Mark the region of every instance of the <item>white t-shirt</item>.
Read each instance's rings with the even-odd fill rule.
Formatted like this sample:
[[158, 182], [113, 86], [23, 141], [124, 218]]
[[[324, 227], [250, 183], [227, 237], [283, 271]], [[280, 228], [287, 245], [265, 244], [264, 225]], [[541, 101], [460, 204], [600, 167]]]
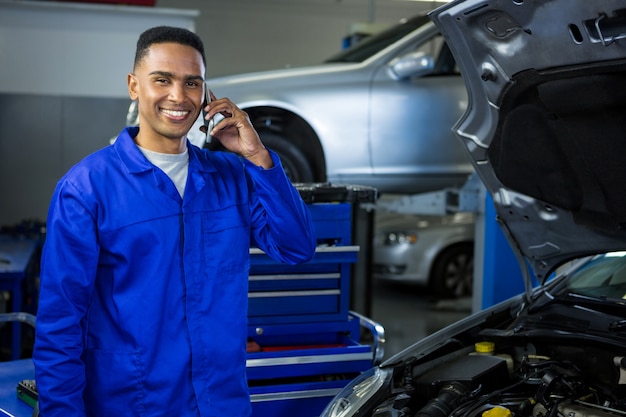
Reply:
[[186, 147], [184, 152], [179, 154], [168, 154], [156, 152], [140, 147], [139, 148], [140, 150], [147, 159], [153, 164], [165, 172], [175, 185], [182, 199], [183, 198], [187, 179], [189, 161], [188, 150]]

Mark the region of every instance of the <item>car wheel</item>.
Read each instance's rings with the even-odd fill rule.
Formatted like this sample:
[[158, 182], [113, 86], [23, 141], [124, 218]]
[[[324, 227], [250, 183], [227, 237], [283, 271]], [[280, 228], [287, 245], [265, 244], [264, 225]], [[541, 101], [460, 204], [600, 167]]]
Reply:
[[[302, 151], [297, 147], [281, 136], [271, 132], [265, 131], [259, 133], [263, 144], [278, 154], [285, 172], [290, 180], [294, 183], [303, 183], [314, 182], [314, 176], [312, 167]], [[214, 151], [227, 151], [218, 140], [213, 143], [205, 144], [204, 148]]]
[[431, 288], [434, 295], [440, 298], [457, 298], [470, 295], [472, 293], [474, 265], [473, 244], [466, 243], [453, 246], [447, 249], [439, 255], [433, 267], [430, 280]]
[[303, 151], [288, 140], [282, 136], [272, 132], [266, 131], [260, 131], [259, 134], [263, 143], [269, 148], [278, 154], [284, 169], [290, 180], [295, 183], [305, 183], [314, 181], [313, 169], [310, 164]]

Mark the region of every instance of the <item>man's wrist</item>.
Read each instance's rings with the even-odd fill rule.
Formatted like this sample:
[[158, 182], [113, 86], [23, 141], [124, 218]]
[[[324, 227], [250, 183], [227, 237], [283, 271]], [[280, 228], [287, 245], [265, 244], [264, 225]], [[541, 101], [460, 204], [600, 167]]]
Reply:
[[264, 169], [269, 169], [273, 167], [274, 163], [272, 158], [269, 152], [266, 148], [264, 148], [253, 155], [246, 157], [248, 161], [256, 166], [260, 167]]

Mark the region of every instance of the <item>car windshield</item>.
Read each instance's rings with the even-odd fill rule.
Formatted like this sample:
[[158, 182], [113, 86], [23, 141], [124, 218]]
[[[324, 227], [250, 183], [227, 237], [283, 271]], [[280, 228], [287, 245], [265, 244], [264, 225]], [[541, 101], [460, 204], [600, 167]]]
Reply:
[[426, 15], [418, 16], [403, 21], [399, 24], [362, 40], [351, 47], [331, 57], [324, 61], [326, 63], [357, 63], [362, 62], [376, 53], [380, 51], [431, 20]]
[[626, 252], [612, 252], [596, 257], [580, 269], [573, 274], [567, 282], [566, 289], [568, 293], [574, 294], [606, 300], [620, 300], [622, 303], [626, 298]]

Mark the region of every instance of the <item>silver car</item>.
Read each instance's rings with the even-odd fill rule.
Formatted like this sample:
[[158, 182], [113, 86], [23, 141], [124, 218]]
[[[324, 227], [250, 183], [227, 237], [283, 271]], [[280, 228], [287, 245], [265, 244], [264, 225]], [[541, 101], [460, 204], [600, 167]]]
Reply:
[[457, 298], [471, 294], [473, 279], [473, 259], [475, 228], [475, 214], [466, 212], [437, 216], [429, 216], [405, 214], [377, 213], [374, 231], [373, 276], [378, 279], [428, 286], [434, 295], [440, 298]]
[[247, 112], [265, 144], [278, 153], [289, 176], [295, 182], [326, 182], [360, 184], [375, 187], [382, 192], [416, 193], [461, 185], [472, 171], [471, 163], [451, 131], [452, 126], [466, 108], [467, 92], [450, 51], [437, 30], [427, 16], [417, 16], [369, 38], [313, 67], [286, 69], [208, 79], [207, 84], [217, 96], [227, 96]]

